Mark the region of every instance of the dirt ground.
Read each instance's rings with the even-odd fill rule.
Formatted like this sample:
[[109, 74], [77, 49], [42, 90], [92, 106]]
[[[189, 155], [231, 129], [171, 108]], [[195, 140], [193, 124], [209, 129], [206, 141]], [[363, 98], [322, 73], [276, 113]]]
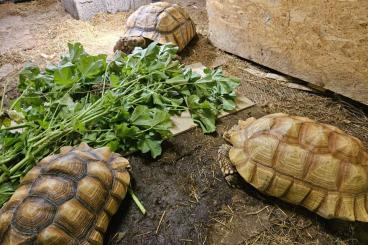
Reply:
[[[207, 38], [207, 18], [204, 0], [197, 1], [171, 0], [184, 6], [196, 24], [199, 35], [182, 54], [185, 64], [200, 62], [209, 67], [221, 66], [226, 73], [240, 78], [242, 82], [241, 92], [258, 105], [220, 120], [217, 133], [212, 135], [203, 135], [198, 128], [180, 135], [165, 143], [163, 155], [157, 160], [135, 155], [130, 158], [133, 167], [134, 191], [149, 212], [143, 217], [130, 198], [126, 198], [117, 215], [113, 218], [106, 236], [106, 244], [368, 244], [367, 225], [363, 224], [334, 221], [327, 221], [306, 210], [260, 194], [248, 185], [244, 184], [243, 188], [235, 189], [228, 187], [222, 177], [216, 162], [217, 149], [223, 142], [221, 137], [222, 133], [241, 118], [252, 116], [258, 117], [267, 113], [280, 112], [304, 116], [337, 126], [360, 139], [368, 147], [368, 117], [367, 108], [347, 101], [333, 94], [314, 91], [304, 91], [290, 88], [288, 82], [278, 79], [265, 78], [264, 74], [275, 72], [223, 52], [213, 47]], [[62, 8], [57, 0], [39, 0], [28, 3], [0, 5], [0, 83], [8, 85], [6, 89], [7, 99], [13, 98], [16, 94], [17, 75], [22, 66], [27, 62], [33, 62], [43, 66], [49, 63], [56, 62], [66, 49], [68, 41], [80, 41], [90, 53], [112, 53], [112, 47], [123, 31], [123, 25], [129, 13], [101, 14], [86, 22], [72, 19]]]

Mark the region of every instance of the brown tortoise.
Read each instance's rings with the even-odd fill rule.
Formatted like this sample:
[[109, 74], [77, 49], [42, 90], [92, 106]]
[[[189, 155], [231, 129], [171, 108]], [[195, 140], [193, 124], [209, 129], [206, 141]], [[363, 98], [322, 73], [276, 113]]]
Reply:
[[157, 2], [142, 6], [129, 16], [126, 25], [126, 31], [123, 37], [119, 39], [114, 48], [114, 51], [121, 50], [126, 53], [130, 53], [135, 47], [140, 47], [145, 48], [153, 41], [162, 44], [172, 43], [179, 47], [179, 51], [183, 49], [195, 35], [196, 33], [194, 24], [187, 13], [185, 12], [183, 8], [178, 5], [165, 2]]
[[110, 151], [108, 147], [93, 149], [84, 143], [77, 147], [63, 147], [59, 154], [46, 157], [42, 160], [26, 174], [20, 185], [11, 198], [0, 211], [0, 244], [44, 244], [51, 245], [94, 244], [101, 244], [111, 216], [115, 214], [121, 201], [126, 194], [130, 180], [130, 176], [128, 172], [129, 164], [127, 160], [119, 155]]
[[223, 137], [233, 146], [223, 145], [219, 150], [219, 163], [227, 181], [231, 182], [236, 179], [234, 173], [238, 172], [243, 179], [262, 192], [281, 199], [290, 203], [301, 205], [327, 219], [338, 218], [343, 220], [368, 222], [368, 154], [360, 140], [347, 134], [333, 126], [316, 122], [307, 118], [278, 113], [265, 116], [259, 119], [250, 118], [245, 121], [241, 121], [226, 133]]

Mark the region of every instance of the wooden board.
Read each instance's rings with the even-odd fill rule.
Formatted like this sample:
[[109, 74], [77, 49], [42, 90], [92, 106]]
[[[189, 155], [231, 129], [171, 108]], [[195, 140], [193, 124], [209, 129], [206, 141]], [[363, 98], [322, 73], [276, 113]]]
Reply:
[[[170, 129], [170, 130], [173, 135], [177, 135], [184, 132], [197, 126], [191, 117], [190, 113], [188, 111], [184, 112], [179, 116], [173, 116], [171, 117], [173, 124], [174, 122], [174, 127]], [[234, 111], [221, 113], [218, 118], [220, 118], [225, 117], [225, 116], [245, 109], [250, 107], [254, 105], [255, 104], [251, 100], [244, 96], [240, 94], [238, 94], [238, 95], [235, 102], [236, 102], [236, 108]], [[203, 71], [205, 67], [200, 63], [194, 63], [196, 64], [189, 65], [190, 68], [197, 73], [203, 76], [204, 75]]]
[[315, 0], [304, 1], [300, 0], [243, 0], [239, 1], [229, 0], [207, 0], [207, 6], [209, 21], [209, 34], [211, 42], [216, 46], [226, 51], [295, 77], [322, 87], [364, 103], [368, 105], [368, 1], [364, 0], [325, 1]]

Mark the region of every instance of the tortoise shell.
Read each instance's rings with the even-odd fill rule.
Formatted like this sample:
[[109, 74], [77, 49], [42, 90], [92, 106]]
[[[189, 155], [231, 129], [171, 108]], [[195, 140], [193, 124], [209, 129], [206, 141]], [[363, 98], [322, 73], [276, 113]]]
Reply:
[[360, 140], [345, 133], [336, 127], [311, 120], [307, 118], [278, 113], [265, 116], [259, 119], [250, 118], [246, 121], [241, 121], [223, 136], [233, 145], [229, 152], [229, 158], [236, 168], [239, 174], [249, 183], [260, 191], [293, 204], [301, 205], [327, 219], [336, 218], [352, 221], [356, 220], [368, 222], [368, 202], [367, 198], [368, 190], [368, 155]]
[[84, 143], [77, 147], [63, 147], [59, 154], [46, 157], [42, 160], [25, 175], [19, 187], [0, 211], [0, 244], [46, 244], [50, 245], [81, 244], [101, 244], [111, 216], [115, 214], [121, 201], [126, 194], [130, 180], [130, 176], [128, 172], [129, 164], [127, 160], [119, 155], [110, 151], [108, 147], [93, 149]]
[[129, 16], [127, 20], [126, 27], [127, 29], [124, 36], [127, 37], [141, 36], [156, 42], [163, 44], [171, 43], [177, 45], [181, 51], [195, 35], [195, 26], [189, 16], [184, 10], [183, 8], [178, 5], [165, 2], [157, 2], [151, 4], [142, 6]]

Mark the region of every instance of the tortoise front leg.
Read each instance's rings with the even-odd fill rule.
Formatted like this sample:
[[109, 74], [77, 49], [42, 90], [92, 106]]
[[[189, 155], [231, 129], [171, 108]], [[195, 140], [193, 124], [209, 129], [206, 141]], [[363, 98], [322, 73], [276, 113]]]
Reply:
[[220, 166], [221, 170], [226, 181], [231, 187], [239, 187], [239, 174], [238, 174], [236, 169], [232, 163], [229, 158], [229, 152], [232, 146], [231, 146], [227, 144], [222, 144], [224, 145], [221, 145], [218, 151], [218, 162]]

